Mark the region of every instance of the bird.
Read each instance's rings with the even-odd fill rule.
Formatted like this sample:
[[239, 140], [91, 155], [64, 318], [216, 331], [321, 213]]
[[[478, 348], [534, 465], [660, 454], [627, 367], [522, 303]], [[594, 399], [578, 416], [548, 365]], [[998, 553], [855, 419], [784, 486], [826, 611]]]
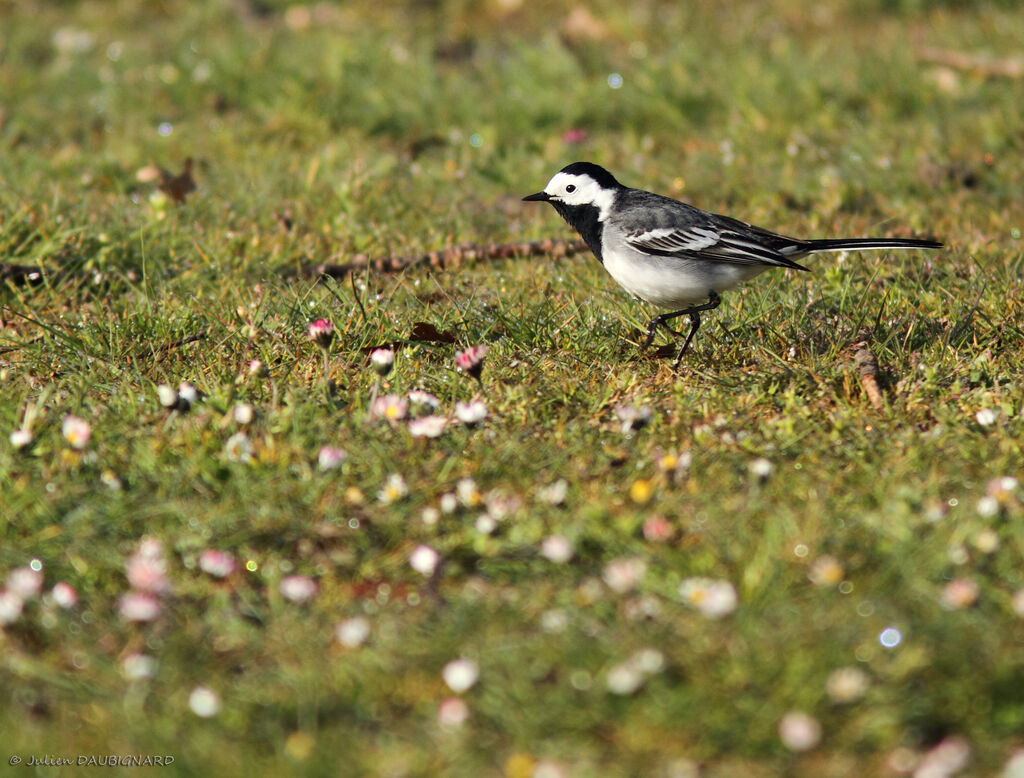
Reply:
[[548, 202], [579, 235], [615, 281], [629, 293], [666, 311], [649, 321], [643, 351], [651, 345], [659, 326], [678, 339], [685, 336], [668, 324], [671, 320], [687, 315], [691, 324], [674, 363], [677, 368], [701, 325], [701, 315], [720, 306], [721, 294], [771, 268], [808, 271], [796, 261], [811, 254], [844, 250], [937, 249], [944, 245], [939, 241], [920, 239], [874, 238], [798, 239], [760, 228], [734, 218], [705, 211], [675, 199], [622, 185], [607, 169], [590, 162], [574, 162], [554, 175], [542, 191], [523, 197], [524, 201]]

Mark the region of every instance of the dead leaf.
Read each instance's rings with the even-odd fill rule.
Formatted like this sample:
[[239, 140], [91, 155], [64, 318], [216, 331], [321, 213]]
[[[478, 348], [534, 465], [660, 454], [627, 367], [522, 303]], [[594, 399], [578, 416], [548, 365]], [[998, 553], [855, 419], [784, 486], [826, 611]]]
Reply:
[[196, 185], [192, 175], [193, 161], [191, 157], [185, 159], [183, 171], [176, 176], [163, 168], [159, 168], [159, 179], [158, 188], [176, 203], [183, 203], [188, 194], [196, 190]]
[[433, 324], [426, 322], [415, 322], [408, 339], [415, 342], [448, 343], [454, 343], [456, 339], [455, 335], [450, 331], [439, 331]]

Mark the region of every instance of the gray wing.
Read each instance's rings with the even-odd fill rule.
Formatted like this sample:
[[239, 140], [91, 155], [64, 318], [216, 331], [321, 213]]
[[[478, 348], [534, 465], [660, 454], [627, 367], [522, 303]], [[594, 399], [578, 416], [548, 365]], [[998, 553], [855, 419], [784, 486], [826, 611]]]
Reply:
[[792, 260], [806, 253], [805, 242], [767, 231], [728, 217], [706, 212], [675, 200], [639, 190], [631, 190], [622, 205], [628, 206], [624, 212], [635, 214], [634, 219], [624, 219], [622, 226], [626, 243], [641, 252], [657, 256], [694, 258], [746, 265], [768, 265], [805, 269]]

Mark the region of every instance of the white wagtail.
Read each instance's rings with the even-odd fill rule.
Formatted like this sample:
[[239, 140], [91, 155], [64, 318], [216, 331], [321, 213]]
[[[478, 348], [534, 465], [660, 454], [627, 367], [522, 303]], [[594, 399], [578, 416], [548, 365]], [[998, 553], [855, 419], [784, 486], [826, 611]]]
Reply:
[[581, 236], [612, 277], [631, 294], [669, 311], [649, 321], [644, 349], [652, 343], [659, 325], [678, 338], [683, 336], [668, 325], [668, 320], [688, 314], [691, 326], [676, 359], [678, 365], [701, 324], [701, 313], [719, 307], [720, 294], [772, 267], [808, 270], [794, 261], [813, 253], [844, 250], [940, 248], [943, 244], [932, 240], [869, 238], [803, 240], [784, 236], [723, 215], [714, 214], [654, 193], [621, 185], [610, 172], [590, 162], [575, 162], [560, 170], [541, 192], [527, 196], [524, 201], [547, 201]]

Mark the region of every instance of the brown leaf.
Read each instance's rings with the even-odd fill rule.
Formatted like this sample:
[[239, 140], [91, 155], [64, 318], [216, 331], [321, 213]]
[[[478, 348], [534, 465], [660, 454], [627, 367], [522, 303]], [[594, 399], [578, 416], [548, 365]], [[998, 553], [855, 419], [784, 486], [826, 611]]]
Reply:
[[415, 322], [408, 339], [417, 342], [446, 343], [454, 343], [456, 339], [454, 334], [450, 331], [440, 331], [432, 324], [428, 322]]
[[653, 358], [674, 358], [678, 355], [679, 347], [679, 343], [668, 343], [657, 347], [652, 353]]
[[176, 176], [164, 169], [159, 168], [159, 180], [158, 188], [166, 194], [176, 203], [183, 203], [188, 194], [196, 190], [196, 185], [192, 175], [193, 159], [190, 157], [185, 159], [183, 171]]

